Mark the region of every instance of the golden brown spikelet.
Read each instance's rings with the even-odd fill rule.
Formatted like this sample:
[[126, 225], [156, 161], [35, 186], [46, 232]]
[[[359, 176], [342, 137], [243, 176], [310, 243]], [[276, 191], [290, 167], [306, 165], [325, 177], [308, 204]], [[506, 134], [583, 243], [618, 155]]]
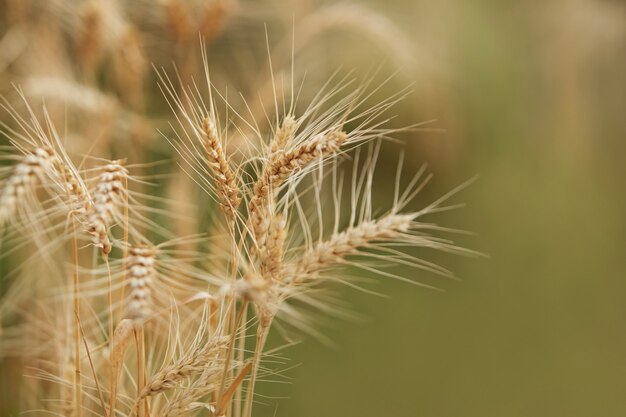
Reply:
[[69, 213], [84, 221], [84, 217], [87, 213], [92, 203], [85, 185], [79, 177], [78, 173], [73, 169], [62, 159], [58, 157], [54, 159], [54, 166], [59, 177], [63, 195], [66, 199], [67, 208]]
[[264, 278], [269, 279], [279, 279], [281, 273], [285, 240], [287, 236], [286, 220], [282, 214], [276, 214], [269, 223], [267, 240], [263, 249], [264, 253], [259, 254], [261, 261], [260, 271]]
[[284, 151], [289, 142], [292, 140], [297, 129], [297, 121], [293, 115], [287, 115], [283, 120], [280, 126], [276, 132], [272, 141], [270, 145], [270, 152], [274, 154], [280, 151]]
[[128, 182], [128, 170], [123, 166], [124, 161], [120, 160], [116, 160], [104, 166], [95, 190], [92, 195], [93, 201], [89, 208], [87, 216], [88, 232], [94, 237], [94, 242], [97, 246], [102, 248], [104, 254], [108, 255], [112, 248], [108, 235], [108, 230], [111, 225], [123, 215], [123, 207], [127, 199], [125, 186]]
[[154, 395], [175, 387], [184, 379], [200, 373], [209, 371], [213, 369], [215, 379], [218, 379], [221, 368], [217, 362], [217, 360], [223, 352], [227, 345], [228, 338], [222, 337], [218, 337], [210, 340], [203, 345], [189, 351], [180, 359], [164, 367], [152, 377], [139, 395], [139, 399]]
[[291, 150], [280, 153], [269, 159], [259, 180], [255, 183], [254, 192], [249, 205], [249, 218], [255, 242], [257, 248], [262, 248], [265, 244], [269, 225], [269, 221], [272, 217], [272, 209], [273, 201], [279, 189], [290, 177], [306, 167], [314, 160], [327, 157], [338, 152], [347, 138], [347, 134], [342, 131], [335, 130], [320, 134]]
[[127, 263], [128, 274], [126, 279], [127, 291], [127, 296], [124, 308], [124, 317], [131, 320], [135, 323], [141, 324], [151, 315], [153, 310], [152, 305], [151, 288], [155, 275], [156, 252], [153, 248], [142, 246], [135, 246], [130, 248]]
[[270, 166], [269, 177], [269, 184], [275, 190], [288, 180], [290, 176], [307, 166], [311, 161], [329, 156], [338, 152], [347, 138], [347, 134], [344, 131], [335, 130], [322, 134], [316, 135], [315, 137], [299, 146], [295, 150], [288, 151], [274, 160]]
[[236, 210], [238, 210], [241, 200], [239, 187], [234, 173], [230, 167], [228, 160], [225, 154], [221, 140], [215, 124], [211, 117], [207, 115], [202, 122], [202, 130], [203, 134], [202, 141], [209, 167], [214, 178], [220, 205], [229, 220], [234, 222]]
[[58, 157], [54, 159], [54, 165], [62, 187], [62, 196], [66, 201], [66, 209], [69, 215], [81, 225], [82, 230], [94, 238], [94, 242], [102, 251], [105, 256], [109, 254], [112, 249], [112, 244], [109, 237], [107, 212], [105, 214], [104, 196], [100, 196], [100, 203], [98, 207], [94, 206], [94, 201], [78, 172], [65, 161]]
[[370, 220], [349, 228], [342, 232], [333, 234], [328, 240], [319, 243], [313, 248], [306, 252], [290, 275], [289, 279], [294, 282], [302, 281], [312, 277], [316, 273], [327, 267], [341, 263], [348, 256], [357, 253], [360, 248], [364, 248], [376, 241], [391, 240], [408, 231], [415, 216], [411, 214], [391, 214], [377, 220]]
[[35, 186], [37, 182], [43, 180], [47, 170], [51, 167], [52, 163], [53, 155], [50, 150], [39, 148], [30, 153], [25, 155], [22, 160], [13, 168], [13, 172], [4, 185], [0, 194], [0, 228], [2, 228], [7, 222], [11, 220], [28, 192], [32, 192], [31, 188]]

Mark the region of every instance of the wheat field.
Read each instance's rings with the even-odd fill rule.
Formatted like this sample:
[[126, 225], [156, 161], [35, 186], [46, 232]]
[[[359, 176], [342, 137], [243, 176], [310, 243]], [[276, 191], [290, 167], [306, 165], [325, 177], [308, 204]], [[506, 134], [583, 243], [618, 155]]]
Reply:
[[0, 416], [234, 416], [279, 417], [402, 416], [465, 417], [587, 416], [622, 417], [626, 411], [623, 391], [626, 368], [624, 229], [626, 222], [624, 143], [626, 12], [623, 2], [607, 0], [500, 1], [310, 0], [0, 0]]
[[[69, 416], [254, 416], [258, 385], [285, 377], [284, 353], [300, 334], [324, 338], [315, 321], [319, 313], [339, 317], [350, 314], [327, 290], [341, 284], [365, 291], [363, 275], [427, 286], [417, 278], [423, 273], [452, 277], [452, 272], [421, 255], [433, 250], [455, 254], [478, 255], [455, 245], [452, 237], [461, 232], [434, 223], [433, 215], [460, 207], [452, 199], [467, 183], [426, 202], [421, 193], [431, 178], [424, 166], [407, 176], [402, 154], [396, 156], [393, 190], [385, 204], [375, 194], [382, 144], [395, 141], [400, 134], [428, 129], [429, 123], [414, 122], [400, 127], [391, 122], [408, 89], [386, 92], [394, 77], [382, 67], [369, 74], [340, 70], [326, 77], [305, 77], [295, 62], [300, 50], [323, 32], [344, 24], [346, 15], [360, 16], [363, 21], [352, 29], [396, 46], [388, 56], [402, 61], [401, 34], [385, 17], [358, 5], [328, 6], [312, 12], [297, 33], [294, 22], [278, 43], [269, 41], [275, 32], [257, 15], [246, 16], [245, 5], [230, 1], [192, 2], [172, 1], [124, 3], [110, 0], [77, 2], [6, 2], [2, 5], [5, 26], [2, 113], [2, 176], [0, 211], [2, 256], [7, 268], [1, 305], [3, 377], [16, 395], [1, 406], [4, 411]], [[231, 28], [243, 37], [247, 26], [265, 24], [263, 40], [251, 41], [251, 51], [221, 56], [212, 46]], [[232, 71], [245, 63], [260, 66], [259, 74]], [[267, 344], [270, 333], [278, 333], [283, 340]]]

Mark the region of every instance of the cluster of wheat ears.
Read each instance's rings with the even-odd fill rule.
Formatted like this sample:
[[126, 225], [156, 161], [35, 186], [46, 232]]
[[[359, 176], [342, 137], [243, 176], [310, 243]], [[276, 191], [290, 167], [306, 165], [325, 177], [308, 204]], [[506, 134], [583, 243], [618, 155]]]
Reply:
[[[427, 221], [429, 215], [457, 207], [446, 203], [458, 188], [416, 211], [407, 208], [430, 179], [423, 168], [408, 180], [402, 180], [402, 159], [397, 163], [394, 195], [384, 210], [372, 194], [380, 143], [398, 130], [386, 127], [388, 110], [403, 96], [402, 92], [369, 106], [376, 89], [363, 84], [354, 89], [348, 78], [326, 84], [303, 108], [292, 80], [291, 98], [279, 100], [280, 90], [271, 78], [275, 101], [272, 112], [262, 108], [263, 117], [244, 117], [214, 88], [209, 78], [207, 56], [202, 54], [205, 76], [200, 84], [171, 81], [163, 70], [158, 70], [159, 86], [173, 114], [170, 130], [159, 139], [170, 146], [182, 170], [175, 175], [195, 184], [215, 201], [210, 223], [196, 219], [197, 234], [182, 235], [165, 227], [198, 212], [185, 201], [169, 201], [158, 191], [160, 174], [146, 174], [151, 164], [123, 159], [106, 160], [74, 153], [45, 106], [32, 106], [19, 86], [20, 105], [5, 99], [0, 106], [6, 111], [1, 133], [10, 141], [3, 149], [0, 170], [0, 242], [4, 266], [12, 266], [4, 278], [8, 286], [0, 304], [0, 354], [24, 373], [16, 382], [23, 394], [22, 403], [35, 410], [65, 416], [191, 416], [195, 415], [251, 417], [258, 380], [279, 377], [279, 348], [266, 347], [270, 329], [316, 333], [312, 312], [333, 313], [335, 305], [322, 291], [330, 282], [358, 286], [352, 276], [372, 275], [415, 282], [413, 274], [418, 270], [449, 276], [448, 270], [415, 255], [417, 247], [457, 253], [472, 253], [435, 234], [452, 231]], [[404, 276], [387, 267], [403, 266]]]

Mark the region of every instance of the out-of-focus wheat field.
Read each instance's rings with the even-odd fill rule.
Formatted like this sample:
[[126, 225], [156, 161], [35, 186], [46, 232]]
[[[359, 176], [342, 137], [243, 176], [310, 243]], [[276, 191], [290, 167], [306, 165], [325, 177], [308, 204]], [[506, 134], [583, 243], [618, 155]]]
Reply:
[[[427, 254], [454, 272], [459, 281], [424, 275], [415, 279], [443, 290], [439, 292], [384, 278], [367, 287], [385, 296], [380, 298], [345, 287], [335, 288], [359, 318], [352, 320], [321, 317], [318, 328], [329, 340], [298, 334], [299, 343], [284, 350], [286, 379], [258, 384], [258, 393], [267, 396], [255, 411], [255, 416], [324, 417], [357, 416], [437, 417], [626, 416], [626, 93], [626, 3], [613, 0], [494, 1], [386, 1], [374, 0], [357, 3], [382, 17], [405, 37], [389, 44], [383, 33], [348, 27], [363, 16], [346, 6], [343, 24], [316, 36], [296, 54], [295, 64], [307, 77], [310, 90], [340, 67], [364, 76], [380, 68], [377, 78], [398, 71], [383, 93], [391, 94], [410, 84], [413, 92], [397, 107], [398, 118], [390, 122], [396, 126], [431, 120], [428, 131], [398, 134], [403, 144], [388, 144], [381, 155], [378, 184], [382, 200], [393, 181], [398, 149], [404, 149], [408, 173], [425, 163], [436, 176], [418, 201], [429, 201], [475, 176], [480, 177], [454, 199], [466, 207], [437, 216], [438, 223], [476, 233], [458, 239], [462, 245], [489, 255], [479, 259]], [[265, 28], [267, 23], [271, 49], [285, 51], [279, 40], [309, 36], [297, 22], [333, 2], [241, 2], [230, 24], [209, 45], [209, 67], [215, 67], [215, 81], [233, 92], [248, 88], [265, 67]], [[154, 55], [146, 54], [143, 97], [133, 96], [133, 80], [110, 87], [125, 110], [106, 117], [122, 117], [95, 134], [106, 136], [121, 122], [125, 130], [109, 145], [115, 155], [117, 142], [133, 135], [132, 145], [120, 145], [126, 154], [144, 161], [171, 157], [167, 144], [155, 129], [167, 129], [167, 108], [149, 64], [189, 63], [190, 73], [201, 57], [196, 35], [186, 44], [159, 45], [161, 38], [148, 21], [146, 42]], [[23, 75], [60, 76], [63, 62], [48, 66], [19, 61], [15, 19], [0, 15], [0, 80], [3, 95], [12, 95], [11, 81], [38, 92], [36, 84]], [[10, 401], [12, 380], [0, 381], [0, 402]], [[96, 75], [96, 83], [111, 84], [104, 70]], [[60, 37], [66, 37], [73, 23], [66, 21]], [[88, 150], [91, 143], [77, 144], [77, 153]], [[24, 25], [20, 30], [48, 30], [44, 24], [34, 29]], [[61, 115], [74, 110], [59, 104]], [[140, 20], [139, 5], [132, 16]], [[56, 99], [48, 90], [46, 102]]]

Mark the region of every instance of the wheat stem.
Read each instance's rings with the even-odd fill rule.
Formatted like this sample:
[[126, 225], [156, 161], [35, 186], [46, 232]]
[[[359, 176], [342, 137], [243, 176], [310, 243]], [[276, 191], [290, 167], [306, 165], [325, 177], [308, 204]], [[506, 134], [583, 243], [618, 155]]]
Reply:
[[[243, 325], [239, 336], [238, 345], [238, 367], [240, 366], [239, 364], [243, 364], [245, 352], [245, 346], [246, 338], [247, 326]], [[234, 402], [234, 417], [241, 417], [241, 400], [242, 394], [243, 384], [239, 384], [236, 390]], [[242, 322], [245, 323], [247, 322], [247, 307], [243, 311], [243, 317]]]
[[262, 353], [269, 333], [269, 329], [271, 324], [271, 319], [267, 326], [259, 324], [257, 328], [256, 344], [253, 356], [251, 374], [247, 389], [247, 394], [243, 416], [246, 417], [251, 417], [253, 404], [254, 390]]
[[[246, 375], [250, 370], [251, 364], [247, 362], [237, 374], [233, 381], [229, 387], [226, 391], [221, 402], [217, 407], [217, 413], [221, 412], [218, 410], [223, 410], [225, 405], [230, 403], [231, 400], [236, 391], [239, 390]], [[230, 415], [230, 413], [227, 414]]]
[[104, 260], [107, 272], [107, 274], [108, 310], [109, 317], [108, 318], [108, 332], [109, 344], [110, 344], [113, 336], [114, 322], [113, 324], [114, 319], [113, 312], [113, 288], [111, 270], [108, 255], [103, 255]]
[[[241, 325], [245, 310], [247, 309], [248, 303], [247, 301], [243, 301], [239, 311], [234, 322], [233, 329], [229, 337], [229, 341], [227, 351], [225, 357], [226, 357], [218, 390], [217, 399], [216, 404], [221, 404], [223, 400], [224, 391], [227, 377], [229, 373], [231, 361], [233, 357], [234, 347], [239, 327]], [[236, 305], [236, 301], [233, 297], [232, 303]]]
[[[137, 398], [140, 398], [144, 388], [146, 379], [145, 372], [145, 342], [144, 329], [142, 325], [136, 327], [134, 332], [136, 345], [137, 365]], [[146, 405], [145, 401], [139, 400], [136, 407], [136, 413], [137, 417], [146, 417]]]
[[73, 296], [75, 323], [75, 344], [74, 348], [75, 358], [75, 381], [74, 379], [75, 388], [74, 388], [77, 417], [82, 416], [82, 391], [81, 372], [80, 349], [80, 320], [79, 281], [78, 258], [78, 248], [76, 228], [76, 221], [72, 215], [72, 259], [74, 267], [73, 276]]
[[78, 323], [85, 349], [92, 373], [97, 392], [98, 392], [98, 397], [103, 410], [104, 410], [106, 416], [110, 415], [107, 411], [104, 399], [104, 396], [99, 383], [98, 376], [96, 372], [91, 354], [87, 340], [79, 317], [75, 317]]

